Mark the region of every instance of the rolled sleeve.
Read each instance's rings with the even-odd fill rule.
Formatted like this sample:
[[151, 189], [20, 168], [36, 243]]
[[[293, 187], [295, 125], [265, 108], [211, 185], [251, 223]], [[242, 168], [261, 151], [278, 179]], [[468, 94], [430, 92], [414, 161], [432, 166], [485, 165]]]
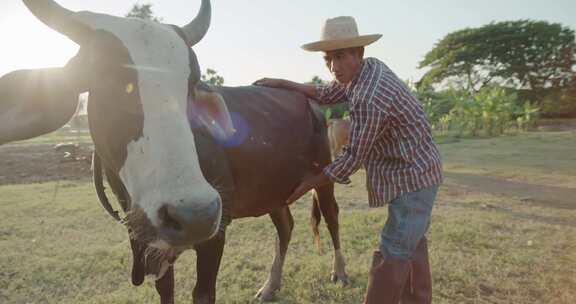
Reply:
[[335, 82], [333, 82], [327, 85], [316, 85], [316, 91], [318, 98], [317, 103], [324, 105], [341, 103], [347, 101], [346, 91], [345, 87]]

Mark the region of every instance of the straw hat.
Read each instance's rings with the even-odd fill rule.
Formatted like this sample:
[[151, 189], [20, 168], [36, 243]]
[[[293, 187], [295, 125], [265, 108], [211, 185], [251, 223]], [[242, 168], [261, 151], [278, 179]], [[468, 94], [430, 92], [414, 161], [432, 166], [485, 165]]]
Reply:
[[321, 32], [321, 40], [316, 42], [306, 44], [301, 47], [305, 50], [314, 52], [319, 51], [328, 51], [347, 48], [366, 46], [376, 41], [382, 37], [382, 34], [363, 35], [359, 35], [358, 28], [354, 17], [342, 16], [326, 20]]

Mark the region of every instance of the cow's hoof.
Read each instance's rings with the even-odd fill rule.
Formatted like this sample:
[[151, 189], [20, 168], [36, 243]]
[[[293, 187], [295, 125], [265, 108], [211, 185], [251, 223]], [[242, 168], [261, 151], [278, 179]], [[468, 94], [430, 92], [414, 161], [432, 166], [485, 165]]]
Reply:
[[210, 296], [198, 296], [193, 298], [193, 304], [212, 304], [216, 302], [209, 297]]
[[334, 283], [341, 282], [343, 286], [347, 286], [349, 285], [349, 281], [348, 277], [345, 273], [339, 274], [336, 272], [332, 272], [330, 278], [330, 280]]
[[273, 284], [268, 281], [264, 284], [264, 286], [256, 293], [255, 298], [260, 300], [262, 302], [272, 301], [276, 293], [280, 288], [279, 284]]
[[208, 296], [201, 296], [199, 297], [195, 297], [194, 300], [193, 304], [214, 304], [216, 301]]

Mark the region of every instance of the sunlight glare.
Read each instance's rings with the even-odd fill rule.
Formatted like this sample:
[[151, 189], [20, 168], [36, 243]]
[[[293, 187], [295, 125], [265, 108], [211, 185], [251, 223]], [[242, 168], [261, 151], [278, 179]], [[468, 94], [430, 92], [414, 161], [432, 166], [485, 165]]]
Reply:
[[68, 60], [74, 56], [78, 49], [76, 44], [64, 36], [51, 29], [30, 15], [14, 15], [0, 19], [0, 38], [2, 41], [2, 57], [0, 60], [0, 75], [4, 74], [13, 70], [63, 66]]

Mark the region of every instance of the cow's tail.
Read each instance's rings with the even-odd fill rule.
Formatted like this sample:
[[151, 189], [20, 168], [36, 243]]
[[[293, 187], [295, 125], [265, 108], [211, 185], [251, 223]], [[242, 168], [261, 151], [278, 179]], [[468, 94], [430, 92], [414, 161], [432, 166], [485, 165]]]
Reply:
[[313, 192], [313, 201], [311, 209], [311, 215], [310, 222], [314, 238], [314, 242], [316, 246], [318, 251], [321, 251], [321, 244], [320, 239], [319, 226], [321, 221], [322, 215], [320, 207], [320, 202], [318, 196], [318, 194], [315, 189]]
[[[321, 108], [314, 102], [309, 102], [313, 125], [313, 132], [312, 141], [310, 145], [312, 154], [314, 159], [314, 167], [312, 170], [314, 174], [319, 174], [323, 168], [331, 162], [331, 158], [327, 127], [327, 122]], [[320, 239], [319, 226], [323, 215], [320, 206], [320, 201], [317, 189], [313, 191], [313, 201], [311, 209], [311, 217], [310, 222], [315, 243], [318, 251], [321, 251], [321, 243]]]

